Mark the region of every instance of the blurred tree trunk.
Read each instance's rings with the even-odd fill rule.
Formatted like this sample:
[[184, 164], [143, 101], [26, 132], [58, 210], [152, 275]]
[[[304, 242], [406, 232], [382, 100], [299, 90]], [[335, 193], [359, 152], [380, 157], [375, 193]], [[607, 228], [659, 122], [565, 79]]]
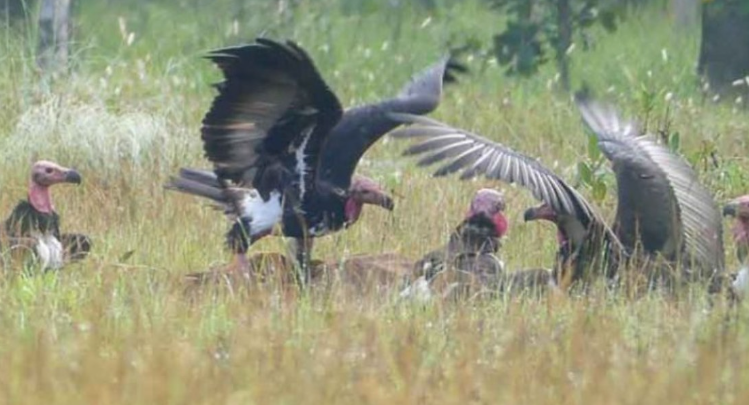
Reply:
[[570, 90], [569, 73], [569, 59], [567, 54], [572, 42], [572, 19], [569, 0], [557, 0], [557, 33], [555, 57], [557, 62], [558, 71], [560, 75], [560, 80], [563, 90], [567, 92]]
[[[698, 67], [698, 71], [707, 81], [713, 91], [719, 94], [732, 93], [732, 83], [749, 75], [749, 3], [744, 0], [724, 0], [718, 1], [704, 2], [702, 8], [702, 36]], [[747, 87], [745, 85], [734, 89], [746, 94]]]
[[37, 58], [38, 66], [43, 70], [49, 72], [63, 68], [67, 66], [68, 58], [68, 51], [70, 27], [70, 6], [71, 0], [42, 0], [39, 15], [39, 40]]
[[699, 0], [671, 0], [671, 9], [674, 20], [677, 27], [691, 27], [697, 23], [699, 12]]
[[21, 19], [27, 15], [27, 12], [33, 8], [33, 0], [0, 0], [0, 17], [2, 20], [0, 23], [11, 22]]

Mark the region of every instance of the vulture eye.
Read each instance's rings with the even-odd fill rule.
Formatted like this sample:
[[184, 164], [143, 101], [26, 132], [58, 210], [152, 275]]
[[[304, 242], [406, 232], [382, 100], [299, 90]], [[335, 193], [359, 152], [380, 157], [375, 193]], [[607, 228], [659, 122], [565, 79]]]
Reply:
[[53, 169], [48, 167], [48, 168], [45, 169], [45, 173], [50, 174], [53, 172]]

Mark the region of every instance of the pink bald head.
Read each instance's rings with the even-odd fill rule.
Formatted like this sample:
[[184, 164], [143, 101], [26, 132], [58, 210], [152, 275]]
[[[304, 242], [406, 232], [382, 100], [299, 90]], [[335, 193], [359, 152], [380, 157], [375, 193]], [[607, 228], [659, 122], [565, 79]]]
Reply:
[[32, 165], [31, 169], [29, 190], [28, 195], [30, 204], [37, 210], [44, 213], [50, 213], [54, 211], [49, 189], [53, 185], [61, 183], [69, 183], [80, 184], [82, 179], [79, 173], [73, 169], [67, 168], [50, 161], [38, 161]]
[[347, 223], [351, 224], [357, 221], [362, 211], [363, 205], [368, 204], [379, 206], [388, 210], [392, 211], [395, 206], [391, 197], [383, 191], [379, 184], [373, 180], [364, 176], [358, 175], [354, 175], [348, 192], [348, 198], [346, 201], [344, 209]]
[[495, 226], [498, 236], [501, 237], [505, 235], [509, 226], [506, 218], [503, 213], [506, 206], [503, 193], [493, 189], [481, 189], [477, 191], [472, 200], [468, 211], [466, 215], [466, 219], [473, 217], [477, 215], [482, 215], [492, 220]]

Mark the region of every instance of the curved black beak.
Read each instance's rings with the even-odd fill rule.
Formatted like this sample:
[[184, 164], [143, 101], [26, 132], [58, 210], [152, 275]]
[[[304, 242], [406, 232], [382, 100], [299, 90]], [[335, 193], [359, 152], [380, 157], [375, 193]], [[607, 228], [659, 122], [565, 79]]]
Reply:
[[537, 219], [536, 216], [536, 207], [532, 207], [527, 209], [524, 213], [524, 222], [527, 222], [532, 221]]
[[71, 169], [66, 172], [64, 179], [64, 182], [76, 184], [81, 184], [82, 180], [82, 175], [81, 177], [80, 173], [73, 169]]
[[389, 196], [385, 195], [381, 204], [382, 207], [391, 212], [394, 208], [394, 203], [393, 199]]
[[723, 216], [727, 216], [736, 217], [737, 215], [738, 207], [738, 203], [734, 201], [727, 203], [723, 208]]

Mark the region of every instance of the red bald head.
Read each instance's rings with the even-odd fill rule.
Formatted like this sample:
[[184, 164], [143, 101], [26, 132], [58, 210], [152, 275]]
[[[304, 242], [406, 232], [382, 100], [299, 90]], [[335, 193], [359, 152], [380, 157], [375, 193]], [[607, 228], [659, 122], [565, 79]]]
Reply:
[[509, 224], [503, 213], [506, 206], [503, 194], [499, 191], [492, 189], [479, 189], [472, 200], [468, 211], [466, 215], [466, 219], [473, 217], [477, 215], [482, 215], [492, 220], [496, 231], [499, 237], [504, 236], [508, 229]]
[[388, 210], [392, 211], [394, 207], [393, 199], [383, 191], [379, 184], [373, 180], [364, 176], [358, 175], [354, 175], [348, 192], [348, 198], [345, 204], [345, 211], [346, 221], [350, 224], [356, 221], [359, 217], [364, 204], [369, 204], [379, 206]]
[[30, 177], [29, 196], [29, 201], [34, 208], [39, 211], [45, 213], [50, 213], [54, 211], [49, 191], [49, 187], [61, 183], [69, 183], [80, 184], [82, 179], [79, 173], [73, 169], [67, 168], [50, 161], [38, 161], [32, 165]]

